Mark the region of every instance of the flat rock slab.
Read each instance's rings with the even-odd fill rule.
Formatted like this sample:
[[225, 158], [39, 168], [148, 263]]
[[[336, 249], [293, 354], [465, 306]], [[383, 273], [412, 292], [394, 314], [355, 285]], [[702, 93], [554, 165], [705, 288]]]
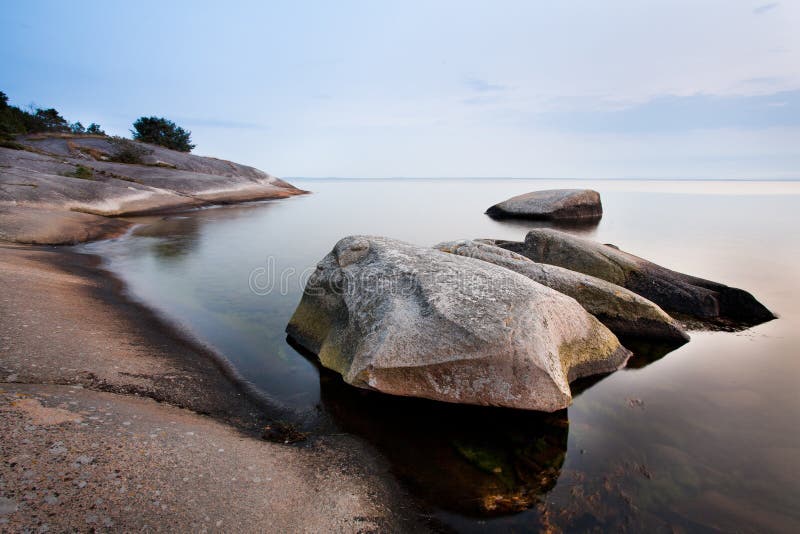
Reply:
[[450, 253], [482, 260], [504, 267], [573, 298], [618, 336], [656, 339], [679, 342], [688, 341], [689, 337], [683, 330], [681, 325], [654, 303], [622, 287], [598, 278], [552, 265], [537, 263], [526, 257], [494, 245], [491, 240], [462, 240], [439, 244], [435, 248]]
[[556, 189], [531, 192], [516, 196], [487, 208], [486, 214], [497, 219], [512, 218], [538, 220], [596, 220], [602, 218], [602, 207], [599, 193], [593, 190], [585, 189]]
[[130, 226], [129, 222], [90, 214], [57, 209], [50, 210], [15, 206], [0, 206], [0, 240], [11, 241], [26, 244], [71, 245], [103, 238], [108, 238], [124, 233]]
[[614, 371], [624, 365], [630, 354], [610, 331], [573, 299], [507, 269], [489, 263], [381, 237], [353, 236], [340, 240], [331, 252], [319, 263], [286, 330], [304, 348], [318, 355], [321, 364], [341, 374], [348, 384], [395, 395], [419, 397], [446, 402], [553, 411], [565, 408], [571, 401], [569, 382], [581, 377]]
[[[17, 141], [26, 150], [16, 150], [0, 147], [0, 208], [8, 212], [0, 218], [0, 239], [22, 243], [61, 244], [113, 236], [116, 225], [103, 219], [65, 213], [70, 212], [106, 217], [185, 210], [205, 205], [283, 198], [306, 193], [290, 184], [255, 168], [228, 161], [185, 153], [132, 141], [127, 141], [145, 152], [140, 164], [127, 164], [112, 161], [117, 147], [111, 138], [95, 136], [48, 135], [19, 137]], [[39, 217], [45, 210], [57, 213], [52, 216]], [[37, 210], [26, 215], [19, 212], [23, 209]]]
[[551, 229], [534, 229], [527, 234], [524, 242], [497, 242], [500, 246], [523, 255], [537, 262], [555, 265], [599, 278], [626, 288], [657, 304], [668, 313], [678, 313], [710, 323], [725, 326], [751, 326], [774, 319], [775, 315], [746, 291], [671, 270], [611, 246]]

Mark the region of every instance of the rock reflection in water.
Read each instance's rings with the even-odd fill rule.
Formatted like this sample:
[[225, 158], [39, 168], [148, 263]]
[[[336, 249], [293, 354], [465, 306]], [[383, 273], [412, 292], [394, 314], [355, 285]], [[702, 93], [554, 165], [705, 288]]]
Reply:
[[[621, 371], [628, 370], [642, 369], [664, 357], [671, 352], [683, 346], [685, 342], [677, 341], [673, 342], [653, 341], [642, 338], [620, 338], [621, 344], [633, 353]], [[578, 398], [581, 394], [614, 373], [598, 374], [580, 378], [570, 383], [573, 401]]]
[[203, 235], [209, 223], [217, 223], [224, 222], [229, 224], [237, 219], [246, 218], [250, 214], [258, 212], [262, 213], [274, 206], [273, 201], [261, 201], [232, 206], [226, 206], [223, 210], [217, 207], [204, 208], [188, 212], [184, 215], [151, 215], [125, 218], [139, 225], [133, 232], [134, 237], [144, 237], [153, 238], [151, 251], [158, 259], [170, 261], [183, 259], [195, 253], [202, 240], [208, 237]]
[[200, 228], [202, 224], [200, 217], [176, 216], [171, 216], [137, 228], [133, 232], [135, 236], [157, 238], [153, 240], [151, 247], [153, 254], [161, 260], [177, 260], [187, 256], [196, 248], [199, 242]]
[[500, 408], [455, 405], [412, 398], [397, 397], [359, 389], [344, 383], [338, 375], [326, 369], [320, 369], [321, 400], [325, 410], [339, 429], [363, 437], [379, 450], [390, 462], [396, 475], [421, 499], [441, 509], [472, 516], [492, 516], [520, 512], [536, 504], [557, 482], [566, 453], [569, 425], [566, 410], [552, 414], [518, 411]]
[[[417, 409], [405, 418], [372, 406], [374, 395], [348, 405], [324, 384], [327, 407], [338, 410], [335, 420], [376, 443], [418, 495], [436, 495], [429, 502], [434, 516], [457, 532], [528, 532], [551, 525], [564, 531], [692, 531], [731, 530], [800, 532], [796, 495], [800, 494], [797, 379], [800, 374], [797, 283], [792, 278], [800, 261], [800, 241], [785, 238], [789, 231], [800, 226], [799, 184], [607, 182], [602, 186], [607, 216], [599, 226], [582, 235], [630, 249], [676, 268], [744, 286], [765, 298], [784, 318], [742, 333], [690, 332], [694, 339], [674, 353], [639, 349], [622, 339], [635, 353], [627, 368], [600, 380], [578, 395], [569, 409], [569, 444], [556, 486], [528, 511], [488, 517], [473, 500], [484, 494], [445, 479], [461, 476], [470, 481], [498, 478], [477, 469], [456, 451], [456, 462], [438, 464], [425, 443], [442, 443], [444, 429], [429, 429], [433, 416]], [[84, 250], [101, 254], [134, 295], [175, 320], [184, 322], [227, 356], [248, 380], [313, 421], [309, 429], [334, 427], [320, 402], [318, 370], [285, 343], [284, 328], [301, 298], [302, 288], [293, 283], [288, 294], [253, 295], [246, 283], [253, 268], [265, 265], [265, 256], [276, 256], [278, 270], [293, 268], [299, 273], [313, 266], [341, 236], [364, 232], [391, 236], [422, 245], [462, 238], [488, 237], [519, 242], [535, 224], [496, 221], [482, 214], [488, 202], [528, 190], [564, 186], [558, 182], [505, 180], [419, 181], [397, 180], [363, 181], [321, 180], [294, 183], [318, 193], [269, 204], [194, 211], [189, 215], [200, 219], [199, 244], [180, 259], [162, 260], [149, 247], [156, 239], [131, 237], [84, 246]], [[491, 436], [498, 424], [475, 417], [463, 424], [478, 427], [475, 434]], [[453, 458], [454, 445], [445, 441], [446, 458]], [[446, 511], [451, 509], [479, 509], [469, 515]], [[399, 398], [399, 409], [417, 404]], [[410, 204], [420, 216], [408, 217]]]
[[[552, 414], [488, 407], [455, 405], [413, 398], [391, 396], [354, 387], [343, 382], [338, 374], [320, 366], [316, 357], [287, 339], [292, 348], [317, 365], [320, 376], [321, 404], [337, 428], [365, 439], [378, 449], [391, 463], [394, 473], [422, 500], [442, 510], [475, 517], [492, 517], [522, 512], [542, 502], [545, 495], [557, 484], [567, 452], [569, 425], [567, 409]], [[677, 346], [654, 345], [642, 340], [627, 340], [635, 355], [632, 361], [638, 369], [664, 356]], [[597, 375], [572, 383], [573, 395], [577, 396], [610, 375]]]
[[[555, 220], [536, 220], [514, 219], [502, 219], [495, 222], [510, 227], [522, 228], [526, 231], [535, 228], [551, 228], [557, 230], [565, 231], [586, 237], [592, 237], [599, 225], [601, 220], [597, 219]], [[490, 236], [475, 236], [478, 237], [492, 237]]]
[[641, 369], [659, 360], [671, 352], [679, 348], [685, 344], [684, 342], [655, 342], [644, 339], [630, 338], [626, 338], [620, 340], [625, 347], [632, 351], [633, 355], [628, 361], [624, 369]]

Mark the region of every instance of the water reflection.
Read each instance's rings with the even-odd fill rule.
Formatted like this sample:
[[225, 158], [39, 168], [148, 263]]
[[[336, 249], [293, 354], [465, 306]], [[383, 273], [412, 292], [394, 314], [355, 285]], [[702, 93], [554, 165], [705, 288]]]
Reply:
[[569, 424], [566, 410], [551, 414], [482, 407], [453, 405], [418, 399], [396, 397], [359, 389], [344, 383], [336, 373], [320, 369], [321, 400], [325, 410], [340, 429], [366, 439], [388, 459], [396, 476], [405, 482], [413, 493], [435, 507], [465, 515], [481, 517], [521, 512], [535, 505], [557, 483], [567, 450]]
[[155, 238], [151, 241], [151, 251], [156, 258], [169, 261], [189, 257], [196, 252], [203, 239], [205, 228], [208, 224], [226, 221], [230, 223], [256, 212], [262, 214], [274, 205], [274, 201], [263, 201], [233, 206], [211, 207], [188, 212], [184, 215], [156, 216], [145, 216], [128, 219], [138, 225], [131, 234], [135, 237]]
[[661, 359], [671, 352], [686, 344], [686, 342], [655, 342], [640, 338], [625, 338], [620, 340], [623, 345], [634, 353], [628, 361], [624, 369], [641, 369]]
[[152, 223], [137, 227], [133, 232], [133, 236], [154, 238], [151, 243], [151, 251], [157, 258], [168, 261], [175, 261], [189, 256], [198, 247], [202, 222], [201, 217], [185, 216], [165, 217]]
[[512, 228], [526, 231], [536, 228], [546, 228], [564, 231], [585, 237], [590, 237], [594, 234], [602, 219], [568, 220], [561, 221], [557, 220], [543, 220], [507, 219], [493, 220], [502, 225]]
[[[572, 229], [600, 242], [611, 242], [668, 267], [749, 289], [783, 318], [740, 333], [692, 332], [692, 341], [678, 350], [621, 340], [635, 352], [626, 370], [572, 384], [574, 401], [567, 414], [551, 416], [453, 406], [379, 396], [346, 386], [333, 374], [319, 370], [286, 343], [284, 329], [300, 298], [301, 284], [290, 283], [287, 290], [256, 296], [247, 284], [252, 271], [274, 257], [276, 272], [301, 272], [314, 266], [343, 235], [362, 233], [385, 235], [423, 245], [463, 238], [484, 237], [518, 241], [542, 222], [494, 221], [483, 214], [488, 198], [512, 196], [528, 190], [570, 186], [562, 183], [484, 180], [393, 182], [316, 181], [296, 184], [318, 193], [277, 202], [183, 213], [197, 224], [158, 218], [159, 231], [84, 246], [85, 250], [101, 253], [135, 296], [189, 327], [210, 345], [221, 350], [243, 375], [278, 401], [304, 415], [310, 426], [362, 435], [383, 452], [414, 493], [427, 500], [437, 516], [456, 531], [529, 531], [554, 525], [564, 530], [699, 530], [800, 531], [800, 514], [795, 504], [800, 482], [800, 405], [795, 378], [800, 375], [797, 267], [800, 257], [798, 241], [785, 238], [800, 225], [800, 185], [750, 184], [747, 195], [735, 184], [591, 183], [602, 194], [606, 214], [598, 226]], [[171, 244], [153, 247], [161, 239]]]
[[[542, 503], [544, 496], [554, 488], [560, 476], [567, 452], [569, 422], [567, 409], [552, 414], [501, 408], [458, 405], [405, 397], [398, 397], [357, 388], [345, 383], [338, 374], [321, 366], [316, 357], [288, 338], [286, 343], [315, 366], [319, 373], [321, 404], [324, 412], [339, 430], [357, 435], [371, 443], [389, 460], [395, 473], [417, 497], [440, 509], [473, 517], [493, 517], [522, 512]], [[636, 340], [633, 359], [640, 368], [663, 356], [672, 349]], [[570, 385], [576, 398], [611, 374], [582, 378]]]

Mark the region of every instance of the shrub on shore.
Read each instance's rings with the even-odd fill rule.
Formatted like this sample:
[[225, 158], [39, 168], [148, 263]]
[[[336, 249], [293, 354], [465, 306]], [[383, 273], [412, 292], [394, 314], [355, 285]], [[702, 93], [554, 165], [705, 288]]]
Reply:
[[79, 121], [71, 124], [54, 108], [35, 108], [27, 111], [8, 104], [8, 96], [0, 90], [0, 141], [5, 146], [13, 145], [13, 138], [18, 135], [38, 133], [63, 133], [105, 135], [105, 133], [98, 124], [93, 123], [86, 129]]
[[[0, 90], [0, 147], [23, 149], [23, 146], [15, 141], [16, 136], [28, 134], [63, 134], [107, 136], [99, 124], [92, 122], [87, 128], [79, 121], [70, 123], [54, 108], [35, 108], [31, 106], [29, 110], [24, 110], [16, 106], [9, 105], [7, 95]], [[166, 118], [153, 116], [138, 118], [133, 124], [133, 139], [142, 142], [161, 146], [183, 152], [190, 152], [197, 145], [191, 144], [191, 132], [182, 128]], [[115, 136], [112, 140], [116, 150], [111, 156], [110, 160], [124, 163], [141, 164], [144, 156], [152, 152], [124, 138]]]
[[114, 149], [108, 160], [119, 163], [132, 164], [144, 164], [143, 158], [151, 153], [152, 151], [133, 141], [115, 135], [111, 140]]
[[133, 123], [134, 129], [131, 131], [134, 139], [143, 142], [157, 145], [183, 152], [190, 152], [195, 146], [190, 140], [191, 132], [186, 130], [176, 125], [173, 121], [160, 117], [150, 116], [152, 117], [141, 117]]
[[26, 132], [26, 128], [24, 120], [25, 112], [16, 107], [8, 105], [8, 96], [4, 93], [0, 91], [0, 141], [11, 141], [16, 134]]
[[86, 133], [90, 135], [95, 135], [106, 136], [106, 134], [104, 130], [102, 130], [99, 124], [92, 122], [86, 129]]

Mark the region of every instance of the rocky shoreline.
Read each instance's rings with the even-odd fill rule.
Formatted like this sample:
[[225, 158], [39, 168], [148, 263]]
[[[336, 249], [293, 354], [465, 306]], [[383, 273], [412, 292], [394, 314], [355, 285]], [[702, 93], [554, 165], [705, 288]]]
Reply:
[[[133, 528], [179, 524], [198, 530], [422, 531], [437, 525], [399, 485], [382, 455], [354, 435], [315, 433], [298, 448], [265, 441], [290, 441], [301, 432], [277, 403], [256, 396], [218, 356], [124, 296], [122, 282], [100, 267], [98, 258], [63, 249], [0, 244], [0, 313], [9, 319], [0, 323], [3, 357], [0, 363], [0, 444], [8, 460], [0, 468], [5, 489], [0, 520], [16, 531], [54, 525], [70, 529]], [[340, 241], [320, 263], [308, 286], [321, 290], [306, 293], [286, 331], [310, 359], [342, 375], [342, 386], [454, 403], [557, 412], [552, 420], [561, 429], [564, 409], [582, 389], [574, 380], [591, 375], [601, 376], [624, 366], [631, 353], [620, 338], [625, 335], [686, 343], [685, 325], [665, 313], [701, 294], [702, 308], [687, 308], [703, 323], [746, 326], [774, 318], [745, 291], [668, 270], [616, 248], [552, 231], [532, 230], [523, 242], [488, 239], [459, 240], [425, 248], [375, 236], [351, 236]], [[100, 223], [98, 238], [126, 231], [128, 223], [116, 217], [29, 205], [19, 208], [40, 225], [54, 225], [48, 215], [76, 217], [76, 229]], [[504, 513], [532, 507], [539, 485], [525, 485], [518, 491], [480, 493], [482, 510]], [[563, 455], [535, 460], [542, 488], [555, 480]], [[647, 300], [654, 279], [659, 287], [680, 288], [679, 299]], [[730, 307], [746, 301], [753, 317], [731, 316]], [[385, 281], [398, 280], [412, 292], [386, 292]], [[568, 257], [579, 263], [561, 265], [559, 251], [562, 242], [571, 246]], [[636, 276], [616, 278], [605, 275], [614, 266]], [[479, 450], [462, 444], [459, 454], [471, 459]], [[556, 445], [567, 438], [555, 432]]]
[[342, 531], [427, 529], [427, 521], [389, 473], [384, 460], [360, 439], [343, 435], [313, 435], [300, 447], [266, 442], [259, 436], [264, 425], [285, 415], [278, 406], [255, 399], [225, 373], [209, 351], [163, 323], [151, 311], [123, 296], [121, 282], [100, 267], [98, 258], [58, 248], [2, 245], [0, 249], [0, 314], [6, 319], [0, 323], [3, 356], [0, 367], [0, 428], [4, 461], [0, 466], [4, 489], [4, 528], [34, 530], [45, 525], [58, 529], [140, 529], [145, 524], [156, 530], [175, 524], [192, 525], [195, 530], [287, 530]]
[[[218, 355], [170, 326], [151, 310], [127, 298], [121, 281], [100, 266], [100, 258], [57, 247], [30, 246], [76, 243], [122, 235], [132, 224], [120, 216], [181, 211], [207, 205], [281, 198], [307, 193], [254, 168], [152, 147], [146, 165], [106, 162], [107, 137], [42, 136], [20, 139], [27, 150], [0, 149], [0, 242], [0, 324], [0, 448], [3, 452], [0, 530], [164, 530], [179, 524], [196, 531], [290, 530], [347, 532], [428, 530], [432, 523], [390, 473], [385, 460], [367, 444], [354, 436], [316, 432], [297, 447], [282, 443], [293, 414], [253, 392]], [[79, 166], [90, 171], [91, 176], [71, 176]]]
[[308, 193], [256, 168], [224, 160], [180, 152], [153, 145], [101, 136], [49, 134], [20, 136], [16, 140], [17, 149], [0, 147], [0, 240], [28, 244], [61, 245], [113, 237], [125, 231], [130, 224], [119, 217], [175, 212], [210, 205], [286, 198]]

